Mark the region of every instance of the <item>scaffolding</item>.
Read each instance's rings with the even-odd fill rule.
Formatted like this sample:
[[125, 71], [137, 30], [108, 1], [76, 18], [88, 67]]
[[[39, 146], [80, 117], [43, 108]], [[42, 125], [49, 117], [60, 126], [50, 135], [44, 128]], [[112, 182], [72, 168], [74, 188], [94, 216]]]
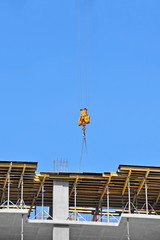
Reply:
[[69, 182], [69, 219], [75, 220], [80, 219], [83, 221], [85, 219], [90, 219], [90, 221], [103, 221], [110, 222], [120, 217], [122, 213], [136, 214], [134, 213], [156, 214], [160, 214], [160, 167], [127, 165], [119, 165], [117, 172], [91, 173], [46, 172], [37, 173], [37, 162], [0, 161], [0, 173], [1, 177], [0, 186], [0, 193], [1, 203], [0, 208], [7, 208], [28, 209], [28, 218], [34, 210], [35, 214], [33, 218], [37, 218], [37, 206], [40, 210], [38, 216], [41, 215], [41, 219], [52, 219], [52, 214], [46, 211], [46, 207], [51, 208], [53, 199], [53, 181], [59, 181], [64, 180]]

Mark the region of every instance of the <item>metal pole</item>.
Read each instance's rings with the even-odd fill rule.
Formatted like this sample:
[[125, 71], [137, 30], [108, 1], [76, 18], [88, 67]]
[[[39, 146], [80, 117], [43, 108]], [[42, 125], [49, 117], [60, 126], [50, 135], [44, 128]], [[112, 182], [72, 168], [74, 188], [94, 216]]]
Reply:
[[44, 219], [44, 182], [42, 182], [42, 219]]
[[107, 221], [109, 224], [110, 219], [109, 221], [109, 185], [107, 185]]
[[136, 212], [138, 212], [138, 197], [136, 193]]
[[20, 204], [19, 200], [20, 202], [19, 195], [19, 187], [17, 188], [18, 196], [18, 201], [17, 199], [18, 209], [19, 207], [19, 202]]
[[6, 192], [6, 188], [3, 188], [4, 193], [3, 196], [3, 204], [5, 204], [5, 198]]
[[35, 198], [35, 220], [37, 215], [37, 214], [36, 201], [37, 198]]
[[103, 219], [102, 218], [102, 199], [101, 202], [101, 223]]
[[129, 227], [129, 218], [127, 218], [127, 239], [130, 240], [130, 236]]
[[77, 195], [76, 190], [76, 186], [77, 184], [75, 182], [75, 195], [74, 199], [75, 203], [74, 201], [75, 209], [75, 222], [76, 220], [76, 193]]
[[23, 215], [22, 213], [21, 226], [21, 240], [23, 240], [24, 232], [24, 222]]
[[10, 172], [8, 170], [8, 194], [7, 207], [9, 210], [10, 197]]
[[147, 179], [145, 177], [145, 188], [146, 202], [146, 213], [148, 216], [148, 200], [147, 187]]
[[19, 205], [23, 206], [23, 174], [22, 174], [21, 187], [21, 204]]
[[124, 195], [122, 195], [122, 209], [124, 213]]
[[129, 215], [131, 212], [131, 205], [130, 192], [130, 177], [128, 175], [128, 199], [129, 211]]

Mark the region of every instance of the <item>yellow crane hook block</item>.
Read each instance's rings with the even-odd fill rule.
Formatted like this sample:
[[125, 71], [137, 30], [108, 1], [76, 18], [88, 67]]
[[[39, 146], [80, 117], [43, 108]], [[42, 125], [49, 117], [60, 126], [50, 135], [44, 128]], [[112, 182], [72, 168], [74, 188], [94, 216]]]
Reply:
[[84, 109], [80, 109], [81, 113], [81, 114], [78, 120], [78, 125], [81, 126], [81, 125], [84, 126], [85, 126], [85, 125], [90, 123], [90, 117], [87, 113], [87, 109], [85, 107]]

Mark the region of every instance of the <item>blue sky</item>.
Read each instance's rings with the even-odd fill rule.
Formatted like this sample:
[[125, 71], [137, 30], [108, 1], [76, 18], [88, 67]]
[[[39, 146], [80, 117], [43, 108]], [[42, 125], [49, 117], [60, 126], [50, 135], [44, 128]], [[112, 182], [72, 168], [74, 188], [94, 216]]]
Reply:
[[[159, 14], [160, 4], [158, 0], [144, 0], [139, 1], [117, 0], [88, 0], [88, 16], [87, 12], [87, 0], [80, 0], [80, 8], [78, 8], [77, 0], [61, 0], [57, 1], [51, 0], [44, 1], [38, 0], [0, 1], [0, 118], [0, 160], [25, 160], [38, 161], [38, 171], [53, 171], [53, 159], [67, 158], [69, 163], [69, 171], [78, 171], [82, 137], [82, 129], [77, 125], [81, 107], [87, 107], [91, 118], [91, 122], [86, 131], [87, 141], [91, 170], [95, 172], [116, 171], [119, 164], [160, 165], [160, 29], [160, 19]], [[86, 156], [84, 151], [81, 170], [88, 171]], [[81, 40], [81, 79], [83, 100], [81, 105], [80, 76], [80, 38]], [[77, 7], [80, 11], [80, 25], [78, 24]], [[88, 90], [88, 105], [85, 96]], [[88, 47], [86, 47], [86, 36], [88, 36]]]

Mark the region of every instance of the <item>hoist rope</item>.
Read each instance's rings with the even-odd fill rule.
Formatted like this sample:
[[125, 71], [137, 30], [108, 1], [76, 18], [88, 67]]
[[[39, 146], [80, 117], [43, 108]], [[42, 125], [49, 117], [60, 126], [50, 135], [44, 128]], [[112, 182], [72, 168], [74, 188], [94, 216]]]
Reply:
[[82, 144], [80, 157], [79, 164], [79, 171], [80, 173], [82, 159], [83, 153], [84, 144], [85, 142], [85, 146], [87, 159], [89, 171], [90, 171], [90, 166], [88, 154], [87, 146], [85, 134], [82, 139]]
[[82, 108], [82, 65], [81, 61], [82, 57], [81, 50], [82, 46], [81, 45], [81, 21], [80, 6], [80, 0], [77, 0], [77, 20], [78, 36], [79, 51], [79, 55], [77, 59], [79, 67], [79, 73], [78, 75], [80, 76], [78, 76], [80, 84], [80, 105]]
[[[85, 93], [83, 87], [84, 85], [86, 89], [86, 101], [85, 105], [87, 106], [89, 103], [89, 82], [90, 78], [89, 73], [89, 0], [86, 0], [86, 32], [85, 36], [86, 44], [86, 50], [85, 54], [86, 58], [86, 62], [84, 61], [86, 64], [85, 72], [85, 76], [83, 84], [82, 85], [82, 41], [81, 36], [82, 38], [81, 29], [81, 0], [77, 0], [77, 13], [78, 31], [79, 49], [79, 69], [80, 93], [80, 104], [82, 108], [83, 100], [83, 93], [85, 96]], [[82, 144], [80, 157], [79, 164], [79, 171], [80, 173], [82, 159], [83, 153], [84, 143], [85, 145], [85, 147], [88, 165], [89, 170], [90, 172], [90, 167], [88, 153], [86, 140], [85, 135], [85, 131], [84, 129], [83, 134]]]
[[[85, 18], [85, 24], [86, 28], [85, 37], [85, 44], [86, 45], [82, 46], [82, 33], [81, 29], [82, 25], [81, 16], [81, 0], [77, 0], [77, 23], [78, 35], [78, 39], [79, 51], [77, 61], [78, 61], [79, 71], [78, 75], [80, 91], [80, 103], [81, 109], [83, 104], [86, 106], [90, 105], [89, 104], [89, 90], [90, 80], [90, 76], [89, 51], [89, 0], [86, 0], [86, 8], [85, 13], [86, 11]], [[86, 58], [82, 59], [82, 48], [84, 49], [85, 47], [85, 57]], [[83, 77], [82, 78], [82, 73], [85, 76]], [[82, 68], [84, 68], [84, 71], [82, 71]], [[84, 65], [85, 67], [85, 68], [83, 67]]]
[[87, 146], [86, 142], [86, 138], [84, 138], [85, 145], [87, 158], [89, 170], [90, 172], [90, 166], [88, 154]]
[[86, 106], [89, 106], [89, 92], [90, 76], [90, 70], [89, 70], [90, 68], [89, 61], [90, 63], [89, 58], [89, 0], [86, 0]]
[[84, 138], [82, 138], [82, 144], [80, 157], [79, 164], [79, 170], [78, 170], [80, 173], [82, 159], [83, 153], [84, 142]]

